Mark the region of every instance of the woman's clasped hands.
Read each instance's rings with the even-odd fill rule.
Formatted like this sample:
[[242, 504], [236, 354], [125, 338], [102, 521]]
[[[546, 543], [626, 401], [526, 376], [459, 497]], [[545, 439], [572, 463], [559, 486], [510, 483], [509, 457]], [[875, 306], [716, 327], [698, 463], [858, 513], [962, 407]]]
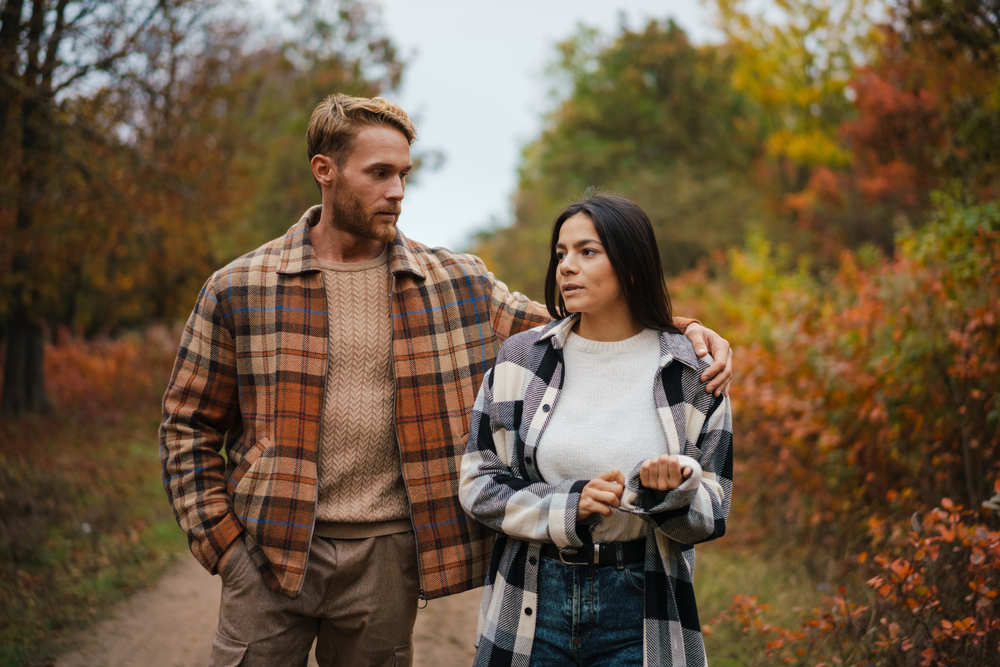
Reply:
[[610, 517], [613, 508], [619, 507], [621, 495], [624, 489], [625, 478], [622, 472], [616, 468], [603, 473], [589, 481], [582, 490], [577, 513], [577, 521], [581, 521], [595, 513]]
[[[612, 509], [620, 506], [622, 492], [624, 491], [625, 478], [622, 472], [616, 468], [601, 474], [588, 482], [582, 490], [577, 513], [577, 520], [581, 521], [595, 513], [607, 516], [612, 515]], [[692, 474], [691, 467], [681, 467], [678, 456], [664, 454], [658, 457], [644, 460], [640, 468], [640, 481], [643, 487], [654, 490], [668, 491], [678, 487]]]
[[673, 455], [664, 454], [656, 458], [645, 460], [640, 469], [640, 483], [647, 489], [663, 491], [668, 491], [679, 487], [685, 480], [691, 476], [692, 472], [690, 467], [681, 467], [678, 457]]

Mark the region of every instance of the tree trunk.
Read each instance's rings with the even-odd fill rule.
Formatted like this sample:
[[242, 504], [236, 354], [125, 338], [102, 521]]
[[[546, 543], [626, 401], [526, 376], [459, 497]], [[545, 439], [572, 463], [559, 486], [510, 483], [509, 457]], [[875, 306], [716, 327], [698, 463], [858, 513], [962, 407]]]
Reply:
[[54, 412], [54, 406], [47, 394], [44, 384], [44, 340], [42, 327], [28, 318], [26, 310], [19, 305], [9, 323], [8, 330], [3, 383], [3, 397], [0, 403], [0, 417], [19, 417], [25, 414], [50, 414]]

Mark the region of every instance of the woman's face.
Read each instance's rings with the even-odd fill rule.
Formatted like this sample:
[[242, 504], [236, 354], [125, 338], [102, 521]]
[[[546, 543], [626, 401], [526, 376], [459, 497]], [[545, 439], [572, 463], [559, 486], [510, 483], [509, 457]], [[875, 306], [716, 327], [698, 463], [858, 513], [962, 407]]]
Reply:
[[585, 213], [578, 213], [565, 221], [561, 227], [555, 250], [557, 259], [556, 280], [568, 312], [596, 315], [627, 309], [620, 283], [615, 273], [610, 260], [591, 219]]

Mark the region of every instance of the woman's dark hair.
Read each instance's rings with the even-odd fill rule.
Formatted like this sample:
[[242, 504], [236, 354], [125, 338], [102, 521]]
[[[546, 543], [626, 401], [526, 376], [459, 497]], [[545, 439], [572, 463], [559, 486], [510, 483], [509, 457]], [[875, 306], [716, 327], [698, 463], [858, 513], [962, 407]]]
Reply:
[[601, 193], [593, 195], [572, 204], [562, 211], [555, 222], [550, 243], [550, 259], [545, 281], [545, 301], [549, 314], [556, 319], [568, 316], [556, 279], [557, 264], [556, 249], [561, 228], [566, 220], [580, 213], [587, 215], [592, 221], [617, 277], [632, 316], [643, 327], [670, 332], [680, 332], [672, 320], [672, 310], [654, 232], [647, 216], [637, 204], [619, 196]]

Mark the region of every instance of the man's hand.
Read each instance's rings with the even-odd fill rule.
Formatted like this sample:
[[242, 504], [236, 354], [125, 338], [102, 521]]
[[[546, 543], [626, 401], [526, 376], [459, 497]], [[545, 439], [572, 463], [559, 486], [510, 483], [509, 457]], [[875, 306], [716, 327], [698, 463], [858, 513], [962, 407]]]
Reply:
[[732, 380], [732, 351], [729, 343], [715, 332], [693, 321], [686, 327], [685, 336], [692, 342], [697, 356], [702, 357], [710, 350], [715, 362], [705, 370], [701, 377], [702, 382], [712, 380], [706, 387], [707, 392], [719, 396], [727, 390]]
[[668, 491], [676, 488], [693, 473], [690, 467], [681, 468], [677, 456], [665, 454], [653, 459], [646, 459], [642, 464], [640, 470], [640, 482], [645, 488], [655, 490]]
[[237, 539], [227, 547], [227, 549], [219, 559], [216, 570], [221, 575], [225, 564], [232, 555], [236, 547], [242, 543], [242, 539]]
[[612, 469], [590, 480], [582, 491], [577, 513], [577, 521], [582, 521], [592, 514], [598, 513], [604, 516], [610, 516], [613, 508], [620, 507], [620, 497], [624, 489], [625, 479], [623, 473], [617, 469]]

